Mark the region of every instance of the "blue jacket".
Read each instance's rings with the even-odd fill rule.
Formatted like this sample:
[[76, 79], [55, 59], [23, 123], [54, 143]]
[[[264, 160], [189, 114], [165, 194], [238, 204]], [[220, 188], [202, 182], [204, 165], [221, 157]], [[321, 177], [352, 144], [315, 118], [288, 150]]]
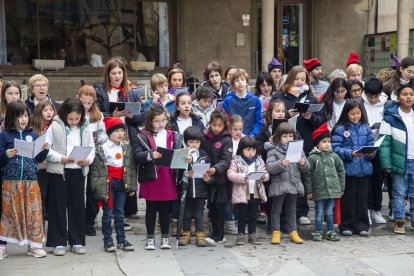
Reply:
[[11, 158], [7, 157], [6, 150], [14, 148], [14, 139], [29, 141], [34, 141], [39, 136], [31, 129], [26, 129], [22, 131], [18, 131], [14, 129], [10, 130], [6, 130], [0, 133], [0, 167], [3, 168], [3, 172], [2, 176], [3, 180], [37, 180], [37, 173], [39, 169], [37, 163], [40, 163], [45, 160], [49, 150], [43, 150], [33, 159], [16, 155]]
[[229, 116], [236, 114], [240, 115], [243, 119], [243, 134], [247, 135], [256, 136], [262, 127], [263, 123], [261, 111], [261, 103], [258, 97], [248, 92], [244, 98], [239, 98], [236, 94], [232, 94], [225, 98], [223, 105], [223, 109], [227, 112]]
[[358, 150], [364, 146], [374, 146], [374, 138], [371, 129], [367, 124], [361, 123], [354, 124], [349, 121], [348, 130], [348, 134], [344, 129], [344, 125], [339, 125], [332, 134], [332, 147], [334, 152], [338, 154], [344, 163], [346, 176], [362, 177], [371, 175], [373, 171], [371, 160], [375, 155], [371, 157], [352, 157], [352, 152]]

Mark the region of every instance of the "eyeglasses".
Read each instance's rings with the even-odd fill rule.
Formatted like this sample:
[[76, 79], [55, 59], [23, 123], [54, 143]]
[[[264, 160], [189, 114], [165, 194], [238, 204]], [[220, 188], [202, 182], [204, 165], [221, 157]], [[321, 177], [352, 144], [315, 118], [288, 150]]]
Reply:
[[164, 120], [160, 121], [154, 121], [153, 124], [158, 126], [162, 125], [166, 125], [167, 124], [167, 120]]
[[362, 91], [362, 89], [360, 88], [356, 88], [358, 89], [353, 89], [349, 91], [352, 93], [361, 93]]
[[47, 84], [35, 84], [34, 86], [35, 88], [39, 88], [43, 87], [44, 88], [48, 86]]
[[335, 90], [335, 94], [338, 95], [345, 95], [347, 92], [347, 90], [343, 89], [345, 90]]

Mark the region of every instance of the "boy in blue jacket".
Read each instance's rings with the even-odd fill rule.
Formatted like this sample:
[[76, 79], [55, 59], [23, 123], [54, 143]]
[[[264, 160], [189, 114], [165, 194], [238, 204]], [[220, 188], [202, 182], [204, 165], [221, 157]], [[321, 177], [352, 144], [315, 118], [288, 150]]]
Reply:
[[240, 115], [243, 119], [244, 123], [243, 134], [252, 136], [256, 136], [262, 127], [263, 122], [261, 112], [261, 104], [259, 98], [248, 91], [247, 88], [249, 77], [247, 73], [244, 69], [237, 69], [231, 79], [231, 84], [235, 89], [235, 94], [232, 94], [225, 98], [223, 105], [223, 109], [227, 112], [229, 116], [236, 114]]

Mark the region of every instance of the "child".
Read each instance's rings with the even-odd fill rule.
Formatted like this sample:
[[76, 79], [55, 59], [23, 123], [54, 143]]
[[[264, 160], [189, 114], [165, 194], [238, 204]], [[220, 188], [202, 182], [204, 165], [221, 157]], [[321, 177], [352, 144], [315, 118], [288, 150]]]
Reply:
[[268, 108], [272, 95], [276, 89], [276, 87], [273, 81], [271, 74], [267, 72], [260, 72], [258, 76], [257, 77], [255, 88], [255, 94], [259, 99], [261, 103], [262, 109], [262, 114], [264, 118]]
[[223, 77], [223, 72], [222, 67], [218, 62], [214, 61], [213, 61], [206, 66], [204, 73], [204, 79], [205, 81], [200, 85], [203, 86], [207, 86], [213, 88], [216, 100], [217, 99], [223, 99], [232, 94], [233, 92], [228, 82], [222, 79]]
[[185, 246], [191, 243], [191, 221], [194, 217], [195, 222], [196, 238], [196, 245], [199, 247], [204, 247], [207, 245], [205, 239], [203, 216], [205, 202], [208, 197], [209, 182], [211, 181], [211, 177], [207, 174], [204, 174], [203, 178], [193, 178], [193, 172], [191, 169], [191, 163], [211, 163], [210, 159], [204, 150], [200, 149], [201, 141], [203, 135], [199, 128], [190, 125], [184, 132], [184, 142], [189, 149], [190, 147], [190, 155], [191, 160], [188, 171], [184, 171], [181, 185], [187, 182], [188, 187], [186, 191], [183, 226], [183, 231], [178, 244], [181, 246]]
[[[45, 100], [38, 103], [35, 108], [33, 114], [32, 128], [39, 136], [46, 132], [52, 122], [53, 118], [56, 114], [56, 110], [54, 105], [50, 101]], [[45, 160], [38, 164], [39, 170], [37, 174], [38, 182], [40, 188], [42, 200], [42, 210], [44, 221], [47, 219], [48, 195], [48, 184], [49, 182], [46, 170], [47, 166], [47, 161]]]
[[325, 216], [327, 230], [326, 239], [332, 241], [339, 241], [340, 239], [337, 233], [334, 232], [334, 208], [336, 199], [341, 197], [345, 189], [345, 175], [343, 162], [337, 154], [332, 151], [331, 144], [331, 135], [326, 122], [314, 132], [312, 137], [315, 147], [308, 156], [308, 160], [310, 165], [310, 170], [306, 173], [304, 178], [305, 190], [307, 193], [307, 198], [315, 201], [315, 231], [312, 233], [313, 237], [313, 241], [321, 241], [323, 237], [322, 222]]
[[209, 197], [210, 214], [209, 212], [212, 223], [212, 232], [206, 240], [206, 242], [213, 245], [217, 243], [223, 243], [227, 240], [224, 236], [225, 212], [227, 202], [230, 200], [231, 194], [230, 195], [231, 185], [227, 178], [227, 169], [229, 168], [233, 152], [232, 141], [228, 131], [228, 118], [226, 112], [222, 109], [216, 109], [212, 112], [208, 129], [206, 130], [203, 137], [201, 147], [203, 149], [208, 153], [211, 160], [211, 168], [206, 172], [211, 176], [215, 176], [210, 186]]
[[[49, 186], [49, 210], [48, 233], [46, 246], [50, 247], [54, 247], [53, 253], [56, 257], [65, 255], [65, 250], [68, 240], [71, 247], [72, 252], [76, 254], [86, 254], [85, 241], [85, 206], [84, 189], [85, 177], [88, 172], [89, 166], [93, 161], [95, 157], [95, 147], [92, 134], [85, 120], [85, 110], [81, 101], [77, 98], [73, 97], [65, 100], [60, 107], [52, 123], [47, 132], [47, 140], [51, 145], [47, 158], [48, 164], [47, 169], [49, 182], [54, 184]], [[85, 159], [75, 162], [72, 158], [68, 157], [75, 146], [87, 147], [91, 147], [91, 151]]]
[[[95, 89], [91, 86], [87, 85], [83, 85], [80, 89], [77, 96], [83, 104], [85, 111], [85, 118], [88, 123], [88, 126], [93, 135], [95, 144], [100, 144], [106, 142], [108, 137], [105, 131], [104, 118], [103, 114], [99, 110], [96, 104], [97, 97]], [[91, 177], [91, 172], [89, 172], [87, 177], [86, 192], [86, 208], [85, 212], [86, 222], [86, 234], [89, 236], [96, 236], [96, 231], [94, 227], [95, 218], [99, 211], [97, 203], [94, 192], [92, 188]]]
[[324, 111], [325, 119], [328, 124], [329, 129], [333, 128], [337, 122], [340, 116], [344, 106], [346, 102], [346, 97], [348, 93], [348, 88], [346, 80], [342, 78], [337, 78], [332, 81], [322, 99], [320, 103], [324, 103]]
[[145, 219], [147, 234], [147, 238], [145, 248], [147, 250], [155, 250], [155, 238], [154, 236], [157, 212], [159, 214], [159, 218], [161, 229], [161, 249], [170, 249], [169, 232], [169, 216], [172, 201], [177, 199], [176, 182], [173, 172], [170, 168], [162, 166], [157, 166], [154, 162], [154, 160], [162, 158], [162, 154], [156, 151], [157, 147], [161, 147], [171, 149], [177, 149], [182, 147], [182, 137], [179, 133], [166, 129], [168, 122], [168, 116], [164, 108], [156, 103], [149, 106], [146, 116], [145, 127], [137, 136], [131, 138], [131, 146], [134, 152], [134, 156], [135, 160], [138, 165], [138, 180], [140, 184], [140, 194], [146, 201], [146, 212]]
[[362, 95], [364, 88], [362, 82], [358, 80], [348, 80], [347, 83], [349, 90], [349, 92], [351, 93], [347, 94], [347, 98], [350, 99], [359, 99]]
[[[377, 78], [370, 78], [365, 84], [364, 91], [360, 100], [363, 104], [367, 117], [368, 123], [372, 130], [375, 142], [378, 138], [378, 133], [382, 119], [383, 121], [384, 108], [392, 103], [384, 92], [382, 92], [383, 88], [382, 82]], [[372, 180], [368, 190], [368, 197], [369, 221], [376, 223], [385, 224], [386, 220], [382, 216], [381, 212], [382, 200], [382, 187], [384, 180], [380, 167], [379, 154], [376, 154], [374, 159], [372, 161], [373, 169]]]
[[266, 166], [260, 155], [257, 154], [257, 143], [253, 137], [249, 136], [244, 136], [240, 142], [237, 151], [237, 155], [233, 157], [230, 167], [227, 172], [227, 175], [230, 181], [233, 182], [232, 201], [238, 211], [238, 234], [236, 242], [237, 245], [245, 245], [245, 226], [248, 224], [249, 243], [256, 245], [260, 245], [261, 243], [256, 235], [256, 228], [257, 212], [260, 202], [266, 202], [267, 199], [264, 187], [262, 182], [269, 180], [269, 173], [265, 173], [260, 180], [248, 180], [248, 174], [252, 172], [266, 171]]
[[39, 136], [29, 128], [29, 109], [24, 103], [19, 100], [8, 104], [6, 109], [5, 126], [5, 130], [0, 133], [0, 142], [1, 162], [4, 166], [2, 180], [2, 203], [3, 207], [0, 225], [0, 240], [3, 241], [0, 245], [0, 261], [7, 256], [6, 245], [4, 242], [17, 243], [21, 245], [28, 244], [27, 255], [38, 258], [46, 256], [46, 252], [42, 249], [42, 243], [44, 240], [44, 232], [42, 220], [42, 212], [41, 195], [37, 181], [37, 174], [38, 168], [36, 163], [41, 162], [45, 159], [48, 152], [48, 142], [43, 145], [43, 150], [33, 159], [16, 155], [20, 152], [14, 147], [14, 140], [33, 141]]
[[3, 87], [1, 91], [0, 89], [1, 94], [0, 105], [0, 124], [2, 124], [4, 120], [5, 116], [5, 113], [7, 104], [13, 101], [20, 100], [18, 99], [22, 100], [22, 95], [21, 90], [19, 84], [13, 81], [6, 81], [3, 85]]
[[405, 198], [407, 194], [410, 200], [411, 228], [414, 229], [414, 191], [413, 187], [414, 181], [414, 147], [413, 143], [414, 139], [414, 112], [413, 108], [414, 100], [414, 91], [412, 87], [403, 86], [396, 90], [396, 95], [398, 102], [395, 102], [384, 110], [384, 117], [379, 130], [379, 136], [385, 136], [380, 148], [380, 158], [381, 168], [388, 173], [392, 173], [393, 179], [392, 192], [393, 206], [393, 211], [395, 220], [394, 233], [401, 234], [405, 234], [405, 213], [404, 208]]
[[112, 252], [116, 250], [112, 238], [112, 217], [114, 217], [117, 243], [117, 248], [126, 251], [131, 251], [135, 248], [125, 239], [124, 222], [124, 208], [127, 196], [132, 196], [135, 192], [137, 188], [136, 169], [131, 149], [128, 142], [123, 140], [125, 133], [125, 126], [122, 120], [118, 117], [105, 117], [105, 126], [109, 139], [104, 144], [99, 144], [96, 148], [96, 157], [94, 161], [91, 165], [91, 180], [92, 188], [96, 194], [96, 199], [103, 201], [102, 231], [104, 238], [104, 248], [106, 252]]
[[355, 233], [364, 237], [368, 236], [369, 225], [368, 212], [368, 188], [371, 182], [372, 164], [370, 160], [374, 157], [374, 153], [364, 154], [355, 152], [365, 146], [373, 146], [374, 140], [371, 129], [368, 124], [362, 105], [356, 100], [349, 100], [346, 104], [338, 121], [332, 131], [332, 145], [333, 151], [339, 155], [345, 165], [346, 181], [344, 194], [341, 200], [341, 223], [339, 227], [342, 235], [346, 236], [350, 236]]
[[196, 100], [193, 101], [193, 110], [194, 114], [200, 117], [202, 121], [205, 128], [209, 127], [208, 126], [208, 123], [210, 119], [211, 114], [214, 109], [212, 102], [214, 97], [214, 93], [211, 87], [207, 86], [201, 86], [196, 90], [195, 94]]
[[291, 241], [297, 244], [302, 244], [303, 241], [298, 234], [296, 228], [296, 201], [298, 196], [304, 196], [304, 188], [301, 179], [301, 174], [307, 172], [310, 168], [309, 164], [303, 152], [301, 160], [297, 163], [292, 163], [285, 159], [288, 141], [296, 140], [296, 133], [292, 126], [287, 123], [281, 123], [272, 137], [273, 148], [268, 152], [266, 164], [267, 170], [271, 176], [268, 197], [272, 197], [271, 221], [273, 230], [271, 244], [279, 244], [281, 236], [280, 225], [280, 215], [282, 211], [282, 206], [285, 201], [286, 207], [288, 230]]
[[192, 103], [191, 96], [188, 92], [184, 92], [177, 95], [175, 101], [176, 99], [176, 109], [174, 113], [170, 117], [170, 121], [174, 131], [178, 132], [182, 135], [187, 128], [191, 126], [197, 126], [202, 132], [204, 129], [204, 125], [199, 117], [192, 112]]
[[144, 111], [147, 111], [152, 103], [157, 103], [165, 107], [165, 108], [168, 114], [169, 113], [174, 112], [175, 108], [175, 99], [173, 95], [173, 92], [172, 94], [168, 93], [168, 80], [163, 74], [157, 73], [152, 76], [150, 84], [153, 92], [152, 93], [153, 96], [152, 99], [148, 99], [144, 104]]
[[234, 75], [233, 74], [231, 85], [236, 87], [235, 93], [225, 98], [223, 105], [223, 109], [230, 115], [237, 114], [244, 117], [244, 125], [243, 134], [248, 135], [255, 136], [260, 130], [263, 124], [261, 110], [261, 104], [259, 99], [248, 91], [247, 92], [247, 87], [249, 79], [247, 72], [243, 69], [237, 69]]
[[414, 89], [414, 79], [413, 75], [414, 71], [414, 57], [409, 56], [402, 59], [400, 64], [396, 68], [395, 73], [391, 79], [384, 84], [384, 92], [388, 95], [389, 99], [396, 101], [397, 97], [396, 92], [400, 87], [409, 86]]

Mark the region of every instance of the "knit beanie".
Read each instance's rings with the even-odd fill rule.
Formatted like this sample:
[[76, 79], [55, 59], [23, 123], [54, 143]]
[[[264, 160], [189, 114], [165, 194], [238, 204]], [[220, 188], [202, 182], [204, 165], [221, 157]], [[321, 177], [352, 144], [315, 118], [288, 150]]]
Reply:
[[277, 69], [281, 69], [281, 70], [283, 69], [283, 65], [274, 57], [273, 56], [271, 60], [268, 64], [268, 70], [269, 74], [272, 70]]
[[323, 124], [317, 129], [313, 132], [312, 137], [313, 142], [314, 140], [314, 145], [317, 146], [321, 140], [322, 140], [327, 137], [331, 137], [331, 135], [330, 131], [326, 122]]
[[319, 60], [320, 59], [314, 58], [311, 59], [302, 61], [304, 62], [303, 63], [307, 71], [310, 72], [317, 68], [317, 67], [321, 67], [321, 64]]
[[351, 64], [356, 64], [360, 65], [360, 62], [359, 57], [356, 52], [351, 52], [347, 61], [346, 65], [347, 67]]
[[125, 125], [123, 121], [118, 117], [105, 117], [104, 120], [106, 130], [108, 137], [112, 134], [111, 133], [118, 129], [122, 128], [125, 129]]
[[393, 64], [391, 66], [392, 69], [396, 70], [396, 69], [400, 63], [400, 61], [396, 55], [392, 54]]

